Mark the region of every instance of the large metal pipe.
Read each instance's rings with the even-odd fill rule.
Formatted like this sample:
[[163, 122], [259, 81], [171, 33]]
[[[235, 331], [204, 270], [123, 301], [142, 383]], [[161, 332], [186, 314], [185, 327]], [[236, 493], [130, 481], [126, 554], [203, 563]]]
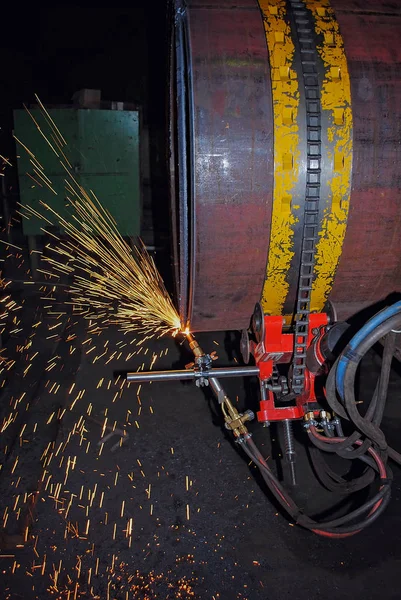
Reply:
[[[261, 300], [267, 314], [292, 314], [298, 289], [305, 205], [317, 203], [319, 240], [312, 276], [313, 294], [311, 309], [322, 310], [327, 297], [335, 304], [340, 320], [401, 290], [401, 180], [401, 3], [378, 0], [286, 0], [171, 0], [175, 11], [172, 27], [170, 133], [173, 217], [176, 273], [181, 318], [190, 321], [193, 332], [246, 328], [255, 303]], [[261, 294], [265, 285], [270, 285], [268, 293]]]
[[[130, 382], [141, 383], [157, 381], [191, 380], [195, 380], [207, 376], [207, 374], [191, 369], [189, 370], [153, 371], [147, 372], [138, 372], [128, 373], [126, 379]], [[214, 379], [228, 377], [240, 377], [259, 376], [259, 367], [253, 366], [247, 367], [227, 367], [213, 368], [209, 370], [210, 378]]]

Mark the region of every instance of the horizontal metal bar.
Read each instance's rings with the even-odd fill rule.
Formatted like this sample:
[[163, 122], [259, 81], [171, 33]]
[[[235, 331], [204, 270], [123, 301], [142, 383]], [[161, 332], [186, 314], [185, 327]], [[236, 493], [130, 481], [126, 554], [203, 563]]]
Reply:
[[239, 367], [213, 368], [208, 371], [207, 374], [192, 369], [186, 370], [155, 371], [145, 372], [139, 372], [127, 373], [127, 381], [139, 383], [157, 381], [190, 380], [209, 376], [214, 378], [231, 377], [259, 376], [259, 367], [252, 366], [250, 367]]

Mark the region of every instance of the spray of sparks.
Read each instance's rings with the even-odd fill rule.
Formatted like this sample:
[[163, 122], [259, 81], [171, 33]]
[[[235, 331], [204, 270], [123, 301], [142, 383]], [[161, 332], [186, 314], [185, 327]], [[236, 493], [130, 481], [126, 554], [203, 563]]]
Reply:
[[[5, 387], [6, 379], [1, 381], [0, 440], [0, 564], [5, 581], [2, 598], [8, 599], [29, 594], [38, 598], [53, 597], [62, 600], [131, 600], [192, 600], [206, 597], [203, 573], [219, 564], [219, 587], [237, 578], [238, 590], [232, 600], [250, 600], [242, 571], [222, 555], [225, 536], [213, 530], [204, 533], [204, 512], [210, 513], [210, 504], [202, 505], [201, 495], [191, 474], [182, 475], [177, 485], [177, 466], [186, 456], [179, 458], [179, 448], [167, 448], [159, 462], [141, 434], [156, 429], [161, 417], [150, 393], [141, 399], [139, 385], [135, 401], [125, 378], [107, 378], [109, 362], [150, 360], [150, 369], [158, 358], [166, 357], [173, 340], [157, 340], [162, 334], [175, 334], [179, 329], [179, 319], [154, 264], [142, 246], [132, 252], [117, 231], [116, 224], [91, 191], [87, 193], [73, 178], [64, 140], [42, 106], [42, 113], [52, 132], [46, 137], [37, 122], [38, 129], [66, 171], [66, 185], [72, 214], [69, 222], [43, 203], [44, 216], [31, 209], [26, 218], [40, 216], [44, 223], [43, 231], [54, 239], [42, 257], [48, 268], [42, 270], [46, 284], [39, 287], [44, 303], [16, 305], [8, 294], [8, 282], [0, 277], [0, 325], [10, 336], [7, 351], [17, 359], [0, 362], [0, 372], [5, 378], [17, 362], [13, 384]], [[81, 318], [55, 308], [55, 277], [71, 279], [71, 303], [88, 320], [90, 336], [83, 334]], [[26, 148], [31, 160], [33, 184], [55, 190], [38, 159]], [[22, 248], [0, 239], [18, 269], [26, 267]], [[110, 341], [107, 326], [114, 323], [125, 333], [141, 330], [141, 340], [120, 335], [117, 342]], [[180, 497], [170, 523], [160, 509], [160, 498]], [[47, 232], [45, 224], [53, 225], [55, 218], [66, 237]], [[24, 315], [32, 311], [29, 327], [13, 312], [24, 307]], [[163, 541], [170, 542], [183, 545], [175, 556], [170, 545], [163, 552]], [[81, 361], [78, 350], [85, 354], [85, 377], [80, 375]], [[66, 377], [66, 366], [75, 359], [78, 366]], [[219, 600], [225, 596], [208, 590], [208, 599]], [[10, 230], [13, 216], [4, 231]], [[136, 370], [144, 370], [144, 362]]]
[[[32, 207], [24, 206], [25, 218], [32, 216], [42, 219], [46, 224], [52, 225], [54, 218], [66, 235], [62, 238], [51, 234], [54, 243], [48, 245], [49, 255], [41, 257], [47, 264], [49, 270], [39, 270], [49, 277], [71, 276], [73, 281], [70, 292], [75, 310], [91, 322], [91, 333], [96, 333], [115, 323], [124, 332], [137, 331], [148, 337], [170, 334], [175, 335], [180, 329], [180, 319], [153, 260], [142, 243], [132, 249], [119, 233], [116, 222], [109, 212], [102, 205], [92, 190], [86, 191], [74, 177], [72, 167], [66, 155], [67, 143], [42, 103], [37, 98], [50, 132], [49, 136], [45, 134], [33, 115], [28, 111], [38, 130], [58, 159], [66, 174], [65, 188], [71, 211], [69, 220], [63, 217], [48, 204], [40, 202], [52, 220]], [[56, 194], [52, 183], [34, 154], [16, 138], [29, 154], [37, 184], [46, 187]]]
[[[202, 579], [193, 568], [196, 562], [205, 569], [208, 561], [196, 561], [193, 554], [178, 554], [164, 569], [147, 566], [147, 557], [160, 551], [158, 491], [172, 484], [176, 455], [174, 447], [169, 448], [162, 464], [153, 462], [144, 450], [133, 459], [129, 448], [129, 472], [124, 466], [124, 450], [142, 427], [142, 419], [155, 418], [152, 397], [141, 400], [138, 387], [134, 405], [131, 393], [124, 411], [113, 412], [114, 407], [130, 384], [120, 377], [110, 380], [102, 370], [86, 390], [78, 373], [67, 383], [65, 376], [65, 356], [72, 358], [79, 346], [92, 363], [150, 358], [152, 368], [157, 358], [166, 357], [169, 347], [160, 349], [158, 338], [165, 334], [174, 335], [180, 330], [180, 320], [153, 261], [142, 244], [132, 250], [119, 233], [115, 221], [91, 191], [86, 191], [74, 177], [65, 140], [38, 98], [49, 132], [47, 136], [31, 114], [40, 133], [58, 158], [66, 173], [65, 182], [71, 213], [69, 219], [57, 214], [49, 204], [42, 203], [43, 213], [25, 205], [25, 218], [38, 217], [43, 221], [43, 230], [53, 239], [42, 256], [47, 266], [41, 270], [48, 285], [39, 288], [46, 305], [36, 307], [28, 337], [13, 312], [19, 308], [8, 294], [7, 281], [0, 278], [0, 326], [4, 327], [13, 315], [13, 328], [8, 332], [15, 337], [15, 354], [22, 365], [19, 375], [20, 387], [5, 390], [0, 424], [3, 446], [0, 453], [0, 490], [4, 500], [0, 512], [0, 560], [9, 564], [7, 572], [20, 578], [25, 570], [26, 585], [34, 590], [42, 577], [48, 578], [48, 593], [55, 598], [74, 600], [88, 597], [100, 600], [140, 598], [144, 600], [199, 598], [195, 591]], [[189, 474], [181, 482], [184, 503], [179, 509], [182, 525], [168, 525], [178, 542], [180, 538], [195, 552], [197, 546], [195, 525], [201, 510], [199, 494]], [[70, 284], [70, 301], [75, 309], [71, 317], [55, 308], [52, 283], [64, 277]], [[35, 155], [20, 142], [30, 156], [34, 184], [55, 192], [54, 187]], [[116, 544], [126, 553], [134, 548], [143, 558], [141, 571], [121, 560]], [[111, 350], [107, 329], [113, 323], [124, 333], [140, 332], [140, 339], [121, 337]], [[143, 535], [138, 525], [140, 513], [145, 513], [151, 530], [149, 538]], [[88, 334], [82, 342], [75, 332], [82, 322], [78, 316], [88, 319]], [[220, 554], [222, 539], [216, 532], [216, 543], [204, 542], [213, 554]], [[25, 568], [18, 552], [29, 548], [33, 558]], [[36, 371], [41, 373], [37, 391], [33, 393], [29, 384]], [[44, 540], [40, 523], [62, 533], [56, 539], [48, 529]], [[22, 248], [7, 243], [7, 249], [17, 260]], [[58, 222], [63, 234], [57, 236], [45, 229]], [[27, 469], [36, 448], [37, 465]], [[98, 404], [98, 392], [107, 405], [101, 410]], [[11, 599], [13, 591], [8, 587], [3, 596]], [[2, 365], [8, 370], [16, 361]], [[111, 552], [104, 551], [110, 544]], [[96, 346], [92, 341], [97, 334]]]

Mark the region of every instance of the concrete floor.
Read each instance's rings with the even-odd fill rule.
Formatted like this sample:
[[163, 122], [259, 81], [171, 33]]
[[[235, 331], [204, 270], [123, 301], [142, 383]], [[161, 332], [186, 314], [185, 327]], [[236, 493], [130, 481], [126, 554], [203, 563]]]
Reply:
[[[138, 368], [145, 361], [146, 370], [153, 353], [162, 354], [153, 368], [183, 367], [192, 357], [172, 338], [150, 341], [146, 356], [126, 357], [135, 350], [132, 339], [113, 329], [87, 344], [83, 323], [71, 316], [59, 325], [38, 308], [38, 296], [32, 292], [25, 300], [23, 331], [9, 341], [10, 349], [35, 331], [31, 347], [22, 352], [2, 391], [0, 414], [3, 424], [14, 406], [15, 421], [7, 426], [1, 435], [0, 514], [6, 523], [0, 542], [0, 599], [37, 598], [161, 599], [282, 600], [289, 598], [399, 599], [401, 595], [396, 575], [401, 562], [398, 540], [401, 530], [398, 502], [400, 495], [401, 474], [396, 467], [392, 501], [384, 516], [365, 532], [344, 541], [327, 541], [296, 527], [270, 502], [255, 467], [249, 465], [222, 426], [222, 420], [211, 397], [193, 384], [167, 383], [144, 385], [137, 395], [137, 385], [128, 387], [115, 379], [117, 373]], [[319, 485], [312, 474], [302, 443], [304, 433], [298, 428], [298, 488], [293, 492], [300, 505], [316, 515], [339, 501]], [[235, 333], [200, 334], [199, 338], [206, 351], [217, 350], [220, 365], [233, 364], [236, 358]], [[397, 402], [401, 386], [400, 376], [394, 372], [391, 384], [391, 397], [383, 426], [396, 446], [401, 416]], [[267, 457], [279, 454], [276, 434], [251, 423], [254, 438]], [[241, 406], [254, 406], [253, 386], [241, 380], [229, 380], [226, 388]], [[106, 415], [108, 424], [123, 428], [130, 437], [113, 451], [118, 435], [99, 446]], [[380, 361], [372, 355], [363, 372], [364, 389], [369, 390]], [[33, 365], [24, 376], [25, 368], [36, 351]], [[24, 500], [31, 501], [31, 517]], [[42, 323], [32, 331], [31, 327], [41, 319]], [[28, 540], [23, 539], [28, 524]]]

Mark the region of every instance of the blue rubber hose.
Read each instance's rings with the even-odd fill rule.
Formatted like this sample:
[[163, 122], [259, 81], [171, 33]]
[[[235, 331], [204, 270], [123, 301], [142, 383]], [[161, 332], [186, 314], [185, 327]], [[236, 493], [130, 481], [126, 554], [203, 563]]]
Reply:
[[343, 401], [344, 399], [344, 378], [346, 369], [350, 361], [354, 360], [356, 356], [355, 352], [360, 343], [376, 329], [380, 325], [385, 321], [398, 313], [401, 313], [401, 300], [382, 310], [369, 320], [357, 333], [350, 341], [339, 360], [336, 372], [336, 384], [337, 390]]

